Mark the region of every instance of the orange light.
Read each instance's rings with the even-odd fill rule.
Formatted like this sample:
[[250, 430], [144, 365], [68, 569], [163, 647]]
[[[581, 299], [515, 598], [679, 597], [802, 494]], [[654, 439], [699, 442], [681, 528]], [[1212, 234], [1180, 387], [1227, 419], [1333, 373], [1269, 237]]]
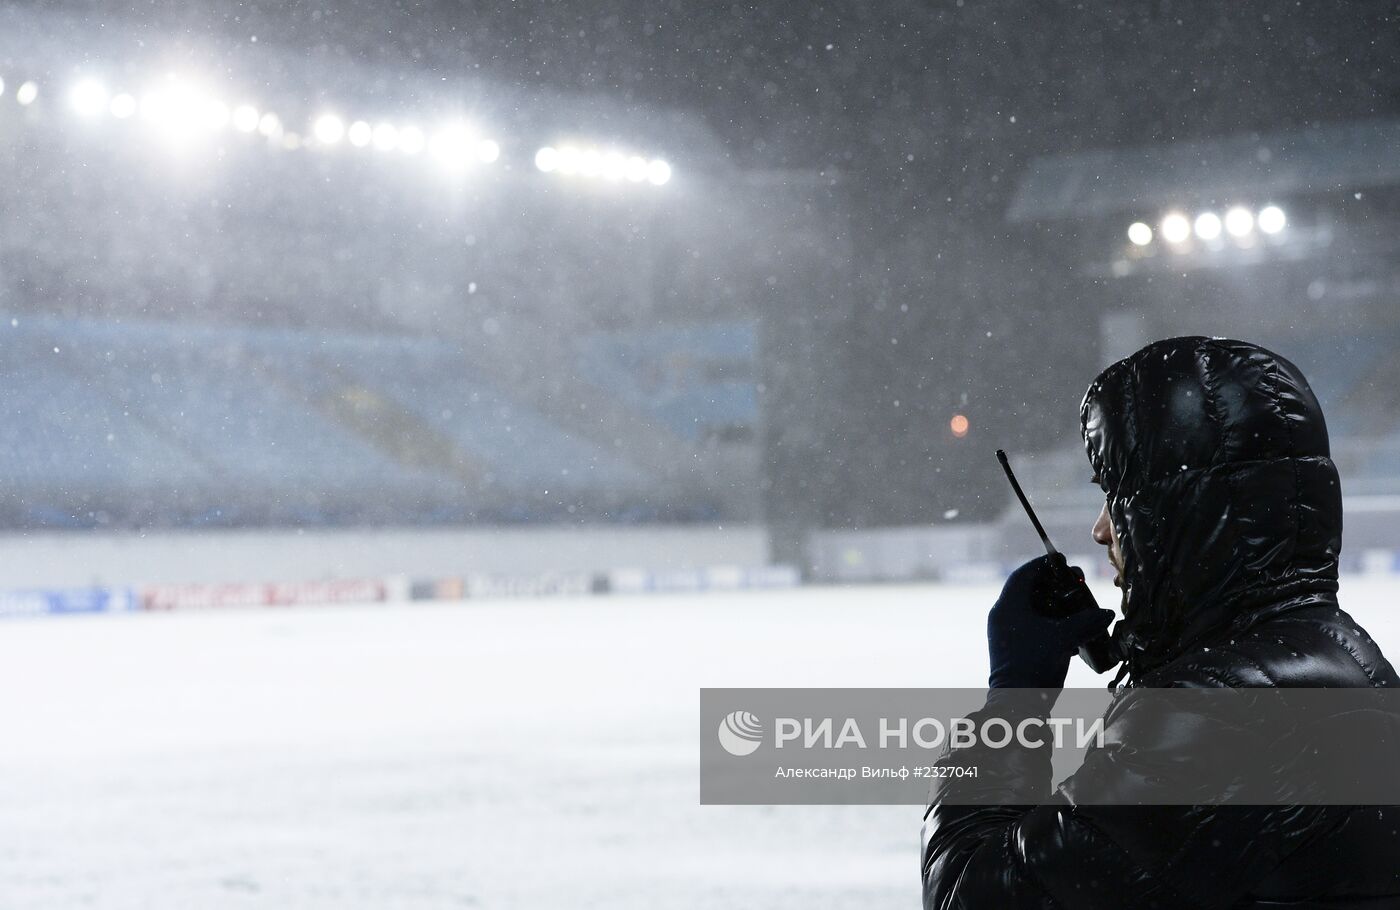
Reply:
[[961, 438], [967, 435], [969, 428], [969, 420], [964, 414], [955, 414], [951, 419], [949, 424], [952, 432], [955, 437]]

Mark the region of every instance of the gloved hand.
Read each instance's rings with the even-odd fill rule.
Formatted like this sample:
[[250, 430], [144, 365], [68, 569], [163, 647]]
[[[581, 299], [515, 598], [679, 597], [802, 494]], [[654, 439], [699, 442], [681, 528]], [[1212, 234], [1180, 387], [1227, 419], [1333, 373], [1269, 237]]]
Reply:
[[1011, 573], [988, 617], [988, 636], [990, 663], [990, 688], [1063, 688], [1070, 660], [1080, 646], [1105, 630], [1115, 617], [1113, 611], [1094, 607], [1079, 609], [1067, 615], [1056, 615], [1066, 602], [1074, 603], [1074, 586], [1084, 584], [1082, 570], [1066, 565], [1062, 554], [1034, 558]]

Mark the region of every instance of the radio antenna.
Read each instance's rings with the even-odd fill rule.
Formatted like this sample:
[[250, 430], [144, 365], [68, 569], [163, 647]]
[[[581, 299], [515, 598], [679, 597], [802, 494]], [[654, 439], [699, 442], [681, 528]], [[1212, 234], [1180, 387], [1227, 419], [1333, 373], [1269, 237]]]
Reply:
[[996, 455], [1017, 497], [1028, 516], [1046, 549], [1047, 553], [1052, 556], [1057, 554], [1057, 550], [1053, 545], [1016, 478], [1009, 463], [1005, 450], [997, 449]]

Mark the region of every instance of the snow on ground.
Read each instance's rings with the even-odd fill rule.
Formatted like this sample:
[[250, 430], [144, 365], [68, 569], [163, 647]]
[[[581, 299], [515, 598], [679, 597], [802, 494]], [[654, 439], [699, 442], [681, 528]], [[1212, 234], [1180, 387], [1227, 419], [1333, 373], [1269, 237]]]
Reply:
[[[928, 585], [740, 594], [352, 607], [39, 619], [0, 623], [0, 907], [69, 908], [653, 908], [910, 908], [918, 905], [917, 807], [703, 807], [697, 804], [698, 689], [703, 686], [968, 686], [985, 676], [984, 616], [996, 589]], [[1400, 649], [1395, 582], [1352, 580], [1343, 587], [1343, 603], [1382, 641]], [[1076, 662], [1072, 685], [1098, 682]]]

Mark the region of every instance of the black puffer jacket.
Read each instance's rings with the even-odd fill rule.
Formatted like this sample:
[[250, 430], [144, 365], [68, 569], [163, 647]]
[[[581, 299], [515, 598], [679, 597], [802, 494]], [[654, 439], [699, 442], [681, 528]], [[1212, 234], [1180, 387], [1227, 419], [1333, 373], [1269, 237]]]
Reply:
[[[1320, 407], [1296, 366], [1266, 350], [1238, 341], [1189, 337], [1158, 342], [1105, 370], [1088, 389], [1081, 412], [1088, 457], [1103, 487], [1125, 560], [1125, 617], [1113, 632], [1128, 654], [1129, 683], [1119, 700], [1138, 687], [1392, 687], [1400, 680], [1369, 635], [1336, 605], [1337, 564], [1341, 533], [1341, 494]], [[922, 866], [925, 908], [1400, 908], [1400, 810], [1393, 808], [1286, 807], [1096, 806], [1076, 798], [1076, 787], [1109, 787], [1128, 803], [1160, 752], [1179, 747], [1138, 731], [1116, 730], [1114, 708], [1109, 708], [1107, 739], [1126, 736], [1119, 748], [1092, 753], [1081, 771], [1052, 791], [1048, 765], [1013, 761], [977, 786], [1000, 789], [996, 806], [953, 806], [942, 799], [958, 783], [940, 783], [924, 821]]]

